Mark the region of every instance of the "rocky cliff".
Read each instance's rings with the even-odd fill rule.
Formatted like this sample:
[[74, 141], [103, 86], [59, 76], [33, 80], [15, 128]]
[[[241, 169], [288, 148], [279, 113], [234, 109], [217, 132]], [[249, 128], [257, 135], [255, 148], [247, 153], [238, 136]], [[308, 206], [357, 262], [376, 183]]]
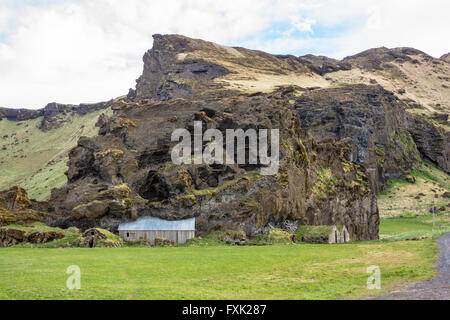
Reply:
[[51, 220], [51, 216], [48, 212], [52, 210], [48, 203], [42, 203], [30, 200], [28, 197], [27, 192], [23, 189], [18, 187], [14, 187], [8, 190], [0, 192], [0, 227], [5, 225], [30, 223], [38, 221], [45, 221], [49, 223]]
[[294, 107], [299, 113], [303, 128], [310, 128], [315, 138], [320, 141], [331, 139], [338, 141], [345, 140], [351, 144], [351, 161], [362, 165], [371, 179], [372, 187], [377, 193], [383, 190], [387, 179], [401, 177], [421, 164], [421, 157], [413, 138], [408, 130], [409, 118], [405, 110], [405, 105], [392, 93], [385, 90], [379, 86], [357, 85], [345, 85], [340, 87], [319, 89], [305, 92], [300, 98], [296, 99]]
[[[93, 227], [100, 227], [115, 231], [120, 223], [151, 215], [167, 219], [197, 218], [197, 230], [201, 234], [217, 229], [233, 229], [245, 231], [250, 235], [267, 232], [272, 227], [331, 224], [345, 225], [354, 240], [377, 239], [379, 218], [375, 194], [383, 190], [387, 179], [405, 176], [427, 159], [449, 173], [449, 149], [450, 66], [445, 55], [439, 60], [412, 48], [383, 48], [371, 49], [341, 61], [321, 56], [274, 55], [238, 47], [227, 47], [178, 35], [155, 35], [153, 48], [144, 55], [144, 69], [135, 88], [130, 90], [128, 95], [105, 104], [75, 108], [53, 104], [40, 111], [15, 111], [0, 109], [0, 117], [16, 120], [44, 116], [40, 129], [47, 130], [63, 125], [60, 116], [67, 110], [84, 112], [109, 106], [115, 114], [100, 116], [97, 125], [100, 133], [92, 138], [81, 137], [69, 155], [66, 186], [53, 190], [49, 201], [37, 205], [53, 214], [52, 224], [61, 227], [77, 226], [84, 230]], [[176, 165], [171, 160], [171, 151], [178, 142], [172, 141], [171, 136], [176, 129], [187, 129], [193, 138], [195, 121], [202, 123], [202, 130], [216, 129], [224, 135], [228, 129], [280, 129], [280, 161], [278, 173], [272, 176], [261, 175], [262, 164], [218, 164], [196, 163], [193, 156], [190, 164]], [[205, 140], [201, 149], [207, 149], [212, 145]]]
[[112, 100], [107, 102], [103, 102], [92, 104], [69, 105], [67, 104], [50, 103], [42, 109], [35, 110], [23, 109], [0, 108], [0, 121], [3, 119], [7, 119], [13, 121], [23, 121], [35, 119], [41, 117], [43, 117], [40, 128], [45, 131], [61, 127], [65, 122], [64, 116], [70, 113], [75, 114], [84, 115], [93, 111], [105, 109], [111, 106]]
[[380, 85], [386, 90], [392, 92], [399, 101], [396, 105], [401, 105], [407, 114], [407, 121], [402, 124], [402, 128], [407, 128], [423, 158], [428, 159], [448, 173], [450, 166], [449, 146], [450, 142], [449, 138], [450, 124], [448, 116], [450, 112], [450, 65], [444, 58], [438, 59], [434, 58], [418, 50], [410, 48], [378, 48], [368, 50], [354, 56], [347, 57], [341, 61], [351, 65], [350, 70], [342, 70], [326, 74], [325, 77], [335, 86], [362, 84], [371, 85]]
[[[245, 57], [256, 57], [253, 63], [253, 72], [274, 72], [263, 69], [270, 64], [289, 72], [296, 70], [301, 76], [314, 77], [307, 67], [302, 66], [296, 59], [293, 67], [286, 63], [286, 58], [279, 58], [258, 52], [223, 47], [210, 43], [178, 36], [156, 36], [154, 48], [145, 55], [144, 75], [137, 81], [136, 90], [131, 91], [127, 99], [113, 103], [114, 115], [101, 117], [99, 122], [100, 132], [98, 137], [81, 139], [70, 154], [67, 186], [52, 192], [51, 201], [58, 217], [54, 224], [63, 227], [76, 226], [86, 229], [92, 226], [98, 226], [115, 231], [119, 223], [148, 215], [169, 219], [197, 217], [197, 229], [200, 234], [219, 228], [244, 230], [250, 235], [265, 232], [276, 226], [282, 227], [287, 221], [294, 224], [337, 224], [346, 225], [354, 240], [376, 239], [378, 235], [378, 212], [375, 195], [363, 168], [351, 160], [351, 150], [346, 142], [316, 141], [307, 130], [302, 130], [299, 115], [291, 106], [299, 91], [295, 86], [282, 87], [267, 93], [245, 92], [225, 83], [222, 77], [241, 77], [235, 72], [246, 63]], [[171, 141], [171, 133], [178, 128], [186, 128], [193, 134], [194, 121], [202, 121], [203, 130], [214, 128], [225, 134], [227, 129], [280, 129], [280, 165], [278, 174], [271, 176], [260, 176], [261, 165], [238, 165], [196, 164], [174, 165], [171, 159], [171, 151], [176, 143]]]
[[446, 53], [448, 54], [444, 54], [440, 59], [450, 63], [450, 53]]

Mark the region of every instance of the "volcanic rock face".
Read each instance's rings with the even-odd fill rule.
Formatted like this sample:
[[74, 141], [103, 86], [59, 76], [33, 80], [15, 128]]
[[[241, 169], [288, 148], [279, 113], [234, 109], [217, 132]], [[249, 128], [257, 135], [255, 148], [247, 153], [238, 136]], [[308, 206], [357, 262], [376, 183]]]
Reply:
[[[98, 121], [99, 135], [93, 138], [82, 137], [70, 154], [67, 186], [53, 190], [50, 202], [29, 201], [20, 187], [0, 194], [0, 224], [23, 223], [48, 219], [42, 212], [51, 212], [53, 225], [63, 227], [77, 226], [84, 230], [97, 226], [116, 232], [118, 224], [146, 216], [153, 216], [171, 220], [196, 217], [198, 234], [217, 229], [233, 229], [243, 231], [250, 235], [266, 232], [272, 228], [289, 226], [294, 229], [299, 225], [345, 225], [354, 240], [377, 239], [379, 219], [375, 194], [383, 189], [388, 178], [413, 178], [407, 174], [421, 163], [421, 156], [450, 173], [450, 124], [449, 120], [450, 92], [450, 68], [448, 54], [438, 59], [411, 48], [380, 48], [368, 50], [340, 61], [320, 56], [278, 56], [237, 47], [233, 48], [177, 35], [154, 35], [154, 47], [145, 54], [143, 75], [137, 80], [137, 86], [125, 97], [99, 104], [74, 106], [53, 103], [38, 111], [0, 108], [0, 118], [18, 121], [43, 117], [40, 129], [47, 131], [64, 125], [71, 113], [85, 113], [110, 107], [115, 111], [113, 116], [101, 115]], [[272, 176], [259, 175], [263, 165], [209, 164], [189, 164], [177, 165], [172, 162], [171, 153], [178, 141], [172, 141], [171, 136], [176, 129], [187, 129], [193, 138], [195, 121], [201, 122], [203, 131], [215, 128], [225, 136], [226, 129], [280, 129], [280, 161], [278, 173]], [[22, 241], [18, 233], [4, 236], [8, 244]], [[36, 241], [45, 241], [50, 235], [35, 235]], [[210, 141], [203, 141], [203, 150], [211, 146]]]
[[383, 190], [387, 178], [397, 178], [408, 172], [421, 163], [420, 155], [412, 138], [407, 129], [408, 119], [403, 103], [391, 93], [378, 86], [354, 85], [348, 85], [339, 88], [323, 89], [306, 92], [296, 100], [294, 108], [299, 112], [302, 127], [311, 129], [315, 138], [319, 140], [333, 139], [337, 141], [346, 140], [351, 143], [351, 161], [363, 165], [371, 179], [373, 189], [377, 192]]
[[14, 187], [9, 190], [0, 192], [0, 226], [3, 226], [11, 224], [20, 224], [38, 221], [45, 221], [49, 218], [49, 214], [45, 212], [51, 211], [51, 210], [46, 203], [38, 203], [29, 199], [27, 193], [24, 189], [18, 187]]
[[42, 111], [43, 120], [40, 126], [41, 130], [47, 131], [61, 127], [62, 127], [67, 120], [64, 115], [71, 113], [83, 115], [96, 110], [102, 110], [107, 108], [112, 105], [112, 101], [107, 102], [102, 102], [94, 104], [81, 104], [77, 106], [75, 105], [68, 105], [53, 103], [48, 104]]
[[[197, 217], [197, 229], [201, 233], [217, 228], [240, 229], [252, 234], [266, 231], [269, 224], [280, 225], [286, 220], [292, 220], [302, 224], [345, 224], [356, 239], [373, 239], [377, 237], [378, 227], [378, 215], [376, 201], [365, 176], [358, 167], [349, 161], [349, 150], [345, 144], [317, 143], [300, 129], [298, 118], [289, 106], [288, 97], [282, 93], [250, 97], [243, 95], [217, 97], [210, 101], [173, 100], [169, 102], [132, 103], [117, 107], [116, 114], [110, 119], [104, 120], [101, 130], [103, 135], [92, 139], [81, 140], [70, 156], [68, 186], [53, 193], [52, 202], [57, 204], [56, 212], [64, 218], [57, 223], [61, 226], [77, 226], [84, 229], [94, 226], [115, 230], [119, 223], [147, 215], [170, 219]], [[282, 142], [280, 173], [275, 176], [259, 177], [259, 170], [250, 166], [224, 165], [173, 165], [170, 156], [170, 152], [175, 143], [171, 141], [171, 133], [178, 128], [191, 128], [195, 120], [202, 121], [205, 128], [215, 128], [224, 133], [226, 129], [266, 129], [279, 128]]]
[[[362, 167], [350, 161], [351, 151], [346, 143], [329, 141], [316, 142], [301, 126], [298, 115], [291, 105], [296, 93], [295, 88], [285, 88], [269, 93], [249, 94], [223, 88], [213, 80], [228, 70], [207, 61], [186, 59], [186, 55], [206, 47], [211, 48], [212, 44], [176, 36], [156, 36], [154, 48], [146, 54], [144, 71], [135, 91], [131, 91], [127, 101], [118, 101], [113, 104], [114, 114], [111, 118], [104, 116], [99, 119], [100, 135], [93, 138], [82, 138], [70, 154], [67, 186], [52, 193], [51, 201], [58, 217], [53, 224], [61, 227], [76, 226], [85, 230], [91, 227], [100, 227], [115, 231], [120, 223], [136, 219], [140, 216], [152, 216], [168, 219], [196, 218], [199, 235], [218, 228], [241, 230], [250, 235], [268, 231], [271, 227], [282, 226], [287, 220], [295, 224], [328, 225], [332, 224], [345, 225], [355, 240], [377, 239], [379, 216], [375, 197]], [[194, 121], [202, 122], [203, 130], [216, 129], [225, 134], [227, 129], [280, 129], [280, 159], [279, 172], [272, 176], [260, 176], [261, 165], [205, 164], [174, 165], [170, 154], [178, 141], [172, 141], [171, 136], [176, 129], [185, 128], [193, 135]], [[184, 90], [179, 79], [190, 79], [185, 83], [191, 90]], [[204, 142], [203, 149], [209, 144]]]
[[437, 126], [424, 117], [409, 115], [408, 128], [412, 135], [419, 151], [425, 158], [437, 164], [444, 172], [450, 173], [450, 131], [445, 132], [441, 127]]
[[414, 59], [410, 56], [418, 55], [425, 56], [430, 59], [433, 57], [427, 55], [421, 51], [413, 48], [399, 48], [389, 49], [385, 47], [370, 49], [350, 57], [346, 57], [342, 62], [350, 64], [354, 67], [356, 66], [363, 69], [376, 70], [383, 70], [383, 64], [395, 61], [398, 62], [412, 61]]
[[105, 109], [111, 106], [112, 100], [107, 102], [103, 102], [92, 104], [69, 105], [65, 104], [49, 103], [45, 108], [36, 110], [0, 108], [0, 120], [5, 119], [3, 118], [13, 121], [22, 121], [34, 119], [41, 117], [43, 117], [40, 127], [42, 130], [47, 131], [61, 127], [65, 122], [64, 115], [71, 113], [84, 115], [92, 111]]
[[448, 54], [444, 54], [440, 59], [450, 63], [450, 53], [446, 53]]
[[41, 110], [16, 109], [12, 109], [0, 107], [0, 121], [4, 118], [15, 121], [20, 121], [37, 118], [41, 116], [42, 112]]
[[348, 63], [342, 62], [338, 60], [322, 56], [309, 55], [305, 55], [298, 58], [299, 62], [300, 62], [306, 65], [314, 72], [320, 75], [324, 75], [327, 73], [334, 72], [342, 70], [350, 70], [352, 66]]
[[136, 91], [131, 90], [129, 94], [129, 98], [134, 99], [142, 99], [155, 98], [159, 100], [167, 100], [192, 96], [192, 84], [211, 80], [224, 75], [230, 73], [226, 68], [213, 63], [198, 59], [185, 59], [185, 52], [192, 52], [201, 49], [206, 42], [199, 40], [196, 41], [185, 37], [177, 36], [169, 36], [153, 35], [154, 43], [153, 48], [144, 55], [144, 69], [143, 74], [137, 81]]
[[[362, 84], [371, 85], [378, 84], [386, 90], [391, 92], [401, 101], [395, 103], [394, 110], [399, 110], [398, 106], [406, 111], [406, 121], [397, 122], [398, 129], [406, 129], [412, 137], [423, 158], [427, 159], [448, 173], [450, 165], [448, 153], [450, 141], [450, 123], [449, 119], [450, 109], [450, 65], [446, 61], [446, 55], [440, 59], [434, 58], [418, 50], [410, 48], [399, 48], [389, 49], [384, 47], [368, 50], [356, 55], [345, 58], [341, 62], [351, 64], [351, 69], [328, 73], [324, 75], [337, 87], [348, 85], [356, 86]], [[390, 121], [393, 112], [386, 112], [386, 121]], [[408, 170], [410, 166], [402, 166], [404, 170]], [[358, 109], [362, 112], [368, 114], [362, 109]], [[356, 100], [355, 106], [359, 105]]]

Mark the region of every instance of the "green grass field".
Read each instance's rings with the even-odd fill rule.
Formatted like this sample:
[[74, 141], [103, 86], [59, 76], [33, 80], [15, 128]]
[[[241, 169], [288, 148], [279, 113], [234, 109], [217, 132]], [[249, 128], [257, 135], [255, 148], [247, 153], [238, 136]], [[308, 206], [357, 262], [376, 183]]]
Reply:
[[[23, 244], [0, 250], [0, 299], [207, 299], [353, 299], [385, 292], [434, 275], [438, 250], [435, 238], [450, 231], [450, 214], [448, 209], [439, 212], [435, 218], [435, 226], [426, 206], [433, 199], [443, 207], [449, 202], [440, 195], [449, 188], [449, 177], [431, 166], [424, 165], [423, 171], [413, 172], [417, 183], [411, 184], [399, 179], [390, 182], [387, 190], [378, 197], [381, 218], [380, 241], [374, 241], [334, 245], [316, 244], [281, 244], [291, 242], [272, 239], [275, 245], [238, 247], [221, 245], [222, 242], [212, 237], [193, 240], [189, 246], [173, 247], [136, 247], [83, 249], [71, 248], [56, 248], [64, 241], [74, 240], [78, 235], [43, 245], [47, 248], [28, 248], [31, 244]], [[68, 290], [66, 286], [66, 269], [74, 264], [81, 268], [81, 290]], [[380, 266], [382, 290], [378, 291], [367, 291], [367, 267]], [[417, 199], [418, 192], [425, 194]]]
[[[0, 299], [327, 299], [352, 298], [373, 293], [366, 290], [367, 266], [376, 265], [382, 269], [382, 290], [434, 275], [436, 244], [432, 239], [414, 242], [410, 241], [359, 243], [339, 245], [280, 245], [260, 247], [178, 247], [156, 248], [86, 249], [24, 249], [14, 248], [0, 249]], [[77, 264], [81, 269], [81, 290], [70, 291], [66, 287], [66, 268]]]
[[[438, 251], [435, 239], [440, 235], [450, 231], [450, 218], [446, 215], [437, 216], [434, 228], [431, 216], [406, 216], [383, 219], [380, 226], [380, 241], [375, 241], [333, 245], [320, 244], [314, 245], [309, 244], [256, 246], [243, 247], [219, 245], [217, 241], [205, 246], [195, 241], [190, 246], [172, 247], [137, 247], [81, 249], [73, 248], [56, 248], [50, 243], [47, 248], [27, 248], [22, 245], [10, 248], [0, 249], [0, 299], [200, 299], [350, 299], [382, 293], [434, 275]], [[379, 292], [366, 290], [367, 268], [374, 265], [381, 268], [382, 288]], [[81, 268], [81, 290], [70, 291], [66, 287], [66, 269], [73, 264]], [[404, 241], [413, 238], [418, 241]]]

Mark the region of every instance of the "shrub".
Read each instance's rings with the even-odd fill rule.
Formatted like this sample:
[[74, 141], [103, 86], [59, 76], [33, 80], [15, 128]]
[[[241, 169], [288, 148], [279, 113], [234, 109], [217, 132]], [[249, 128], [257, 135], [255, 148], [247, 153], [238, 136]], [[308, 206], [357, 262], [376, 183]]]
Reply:
[[296, 238], [295, 234], [289, 232], [281, 229], [273, 229], [267, 234], [259, 235], [253, 238], [250, 242], [250, 243], [260, 245], [286, 244], [291, 244], [295, 242], [295, 238]]
[[296, 242], [301, 242], [318, 244], [323, 243], [328, 243], [329, 239], [329, 236], [333, 229], [333, 226], [301, 226], [295, 231], [296, 238]]

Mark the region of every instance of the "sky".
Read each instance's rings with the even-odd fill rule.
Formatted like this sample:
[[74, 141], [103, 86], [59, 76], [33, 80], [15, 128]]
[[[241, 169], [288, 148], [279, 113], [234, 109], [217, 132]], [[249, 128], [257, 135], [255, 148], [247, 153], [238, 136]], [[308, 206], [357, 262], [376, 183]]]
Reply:
[[374, 47], [413, 47], [436, 57], [450, 52], [450, 42], [447, 37], [450, 30], [450, 1], [444, 0], [232, 0], [225, 1], [211, 0], [0, 0], [0, 107], [40, 109], [50, 102], [77, 104], [104, 101], [126, 94], [129, 88], [135, 88], [135, 81], [143, 71], [142, 55], [152, 47], [152, 35], [176, 33], [232, 46], [239, 46], [261, 50], [276, 54], [318, 54], [340, 59]]

